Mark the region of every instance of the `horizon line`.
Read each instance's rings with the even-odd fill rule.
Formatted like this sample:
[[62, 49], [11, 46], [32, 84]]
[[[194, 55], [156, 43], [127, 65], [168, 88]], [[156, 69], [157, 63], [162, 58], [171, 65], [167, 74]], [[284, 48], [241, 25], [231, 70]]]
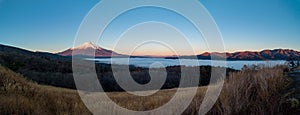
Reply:
[[[234, 51], [216, 52], [212, 51], [212, 52], [205, 51], [201, 53], [196, 53], [196, 55], [207, 53], [230, 53], [245, 52], [259, 52], [267, 50], [291, 50], [300, 52], [299, 50], [290, 48], [264, 48], [266, 49], [256, 50], [238, 50]], [[37, 50], [21, 47], [13, 45], [4, 44], [0, 44], [1, 45], [13, 47], [18, 48], [25, 50], [27, 50], [33, 52], [40, 52], [49, 53], [56, 54], [62, 51], [53, 51], [54, 52], [49, 51]], [[156, 54], [158, 55], [141, 54], [142, 55], [130, 55], [133, 56], [146, 56], [159, 57], [174, 56], [184, 56], [195, 55], [195, 54], [179, 55], [162, 55]], [[119, 54], [127, 55], [129, 54], [125, 54], [121, 53]], [[110, 50], [114, 52], [116, 51], [109, 49]], [[70, 49], [69, 47], [68, 49]], [[106, 49], [105, 47], [104, 49]], [[63, 51], [65, 50], [61, 50]], [[116, 53], [118, 53], [117, 51]]]

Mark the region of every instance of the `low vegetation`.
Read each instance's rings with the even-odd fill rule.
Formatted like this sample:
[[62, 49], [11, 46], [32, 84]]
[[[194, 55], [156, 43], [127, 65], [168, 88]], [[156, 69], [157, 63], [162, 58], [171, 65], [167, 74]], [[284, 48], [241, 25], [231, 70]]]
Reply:
[[212, 114], [225, 114], [229, 115], [234, 114], [258, 114], [262, 115], [285, 114], [296, 114], [296, 109], [298, 105], [294, 105], [295, 101], [299, 101], [290, 96], [293, 92], [289, 88], [292, 82], [290, 78], [287, 76], [288, 68], [284, 66], [277, 66], [272, 68], [265, 67], [260, 69], [254, 68], [244, 68], [243, 71], [231, 73], [229, 77], [226, 81], [223, 88], [222, 92], [217, 102], [213, 108], [210, 112]]
[[[218, 114], [226, 115], [243, 114], [260, 114], [264, 115], [273, 114], [297, 114], [297, 108], [299, 107], [299, 103], [298, 99], [290, 96], [294, 92], [289, 88], [292, 82], [286, 75], [286, 71], [287, 73], [289, 69], [284, 66], [277, 66], [273, 68], [264, 67], [259, 69], [255, 68], [245, 68], [243, 71], [230, 73], [230, 75], [226, 80], [222, 91], [216, 103], [213, 107], [208, 113], [213, 115]], [[133, 110], [140, 111], [151, 110], [159, 107], [170, 101], [170, 100], [177, 90], [173, 89], [171, 90], [164, 90], [153, 95], [144, 97], [139, 97], [135, 96], [125, 93], [115, 93], [110, 95], [110, 98], [123, 107]], [[189, 115], [193, 114], [197, 114], [201, 104], [207, 88], [206, 86], [202, 87], [199, 87], [197, 94], [190, 105], [183, 114]], [[117, 110], [111, 110], [114, 111], [119, 111]]]
[[22, 75], [14, 73], [14, 72], [4, 67], [0, 67], [0, 114], [4, 115], [15, 114], [20, 115], [25, 114], [29, 115], [33, 114], [37, 115], [41, 114], [45, 115], [49, 114], [50, 115], [58, 114], [56, 115], [70, 114], [74, 115], [79, 114], [77, 115], [86, 114], [91, 114], [86, 108], [84, 104], [80, 100], [79, 96], [75, 90], [71, 90], [46, 86], [39, 85], [29, 81], [25, 79]]
[[[236, 114], [296, 114], [299, 104], [299, 100], [290, 96], [292, 93], [289, 87], [292, 82], [286, 75], [288, 69], [283, 66], [278, 66], [273, 68], [264, 68], [260, 69], [254, 68], [247, 68], [242, 71], [236, 72], [231, 72], [225, 81], [223, 89], [216, 103], [208, 114], [223, 114], [227, 115]], [[91, 114], [81, 101], [76, 91], [72, 90], [39, 85], [31, 82], [23, 78], [23, 76], [3, 67], [0, 67], [0, 113], [3, 114]], [[157, 108], [163, 105], [169, 101], [177, 90], [175, 89], [168, 90], [162, 90], [151, 96], [142, 97], [134, 96], [125, 92], [115, 92], [107, 93], [112, 100], [121, 106], [129, 109], [138, 111], [149, 110]], [[197, 114], [204, 95], [206, 91], [206, 86], [202, 87], [199, 87], [197, 94], [190, 105], [183, 114], [191, 115], [192, 114]]]

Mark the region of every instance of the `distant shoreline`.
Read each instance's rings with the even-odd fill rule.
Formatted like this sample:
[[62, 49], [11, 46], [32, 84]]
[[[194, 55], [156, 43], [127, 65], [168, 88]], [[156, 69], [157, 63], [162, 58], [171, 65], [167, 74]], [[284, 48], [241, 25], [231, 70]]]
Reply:
[[[95, 61], [95, 63], [111, 64], [116, 65], [124, 65], [126, 66], [131, 65], [136, 67], [149, 68], [149, 67], [154, 68], [162, 68], [176, 66], [185, 66], [189, 67], [206, 66], [220, 67], [231, 68], [237, 70], [241, 70], [246, 64], [246, 66], [259, 65], [263, 65], [272, 67], [278, 65], [283, 65], [287, 62], [284, 60], [260, 60], [256, 61], [252, 60], [251, 61], [241, 60], [237, 60], [233, 61], [227, 60], [225, 62], [221, 60], [213, 60], [214, 62], [212, 65], [212, 60], [207, 60], [197, 59], [199, 60], [191, 59], [180, 59], [182, 60], [176, 59], [154, 58], [130, 58], [132, 59], [124, 58], [84, 58], [87, 60], [91, 61]], [[156, 67], [150, 66], [154, 63], [160, 63], [161, 65]]]

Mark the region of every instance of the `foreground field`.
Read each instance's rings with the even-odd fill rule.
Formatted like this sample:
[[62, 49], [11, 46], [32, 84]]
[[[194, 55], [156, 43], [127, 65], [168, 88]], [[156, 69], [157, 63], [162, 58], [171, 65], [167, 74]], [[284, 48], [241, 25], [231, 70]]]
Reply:
[[[230, 75], [226, 80], [222, 92], [213, 108], [209, 112], [208, 114], [296, 114], [296, 110], [299, 104], [299, 100], [290, 96], [293, 93], [290, 87], [291, 81], [286, 75], [287, 69], [282, 66], [272, 68], [265, 68], [261, 69], [253, 68], [249, 68], [239, 72], [230, 73]], [[77, 92], [73, 90], [59, 88], [47, 86], [42, 86], [31, 82], [27, 80], [21, 75], [17, 74], [6, 68], [0, 66], [0, 114], [78, 114], [91, 114], [80, 99]], [[132, 110], [140, 111], [151, 110], [160, 107], [169, 101], [177, 91], [177, 89], [172, 89], [168, 90], [162, 90], [153, 95], [144, 97], [136, 96], [123, 92], [115, 92], [107, 93], [110, 98], [116, 103], [122, 107]], [[199, 87], [197, 93], [192, 102], [183, 114], [197, 114], [207, 88], [208, 87]], [[111, 114], [120, 114], [116, 108], [105, 108], [109, 111], [114, 112]], [[105, 103], [113, 103], [111, 102], [101, 102], [101, 98], [100, 101], [95, 101], [94, 104]], [[184, 92], [191, 88], [186, 88], [179, 90]], [[89, 96], [92, 97], [98, 93], [90, 93]], [[167, 111], [170, 115], [175, 111]], [[182, 98], [186, 97], [182, 94]], [[174, 109], [176, 109], [176, 105], [174, 105]]]
[[56, 114], [91, 114], [82, 103], [77, 94], [76, 90], [71, 90], [46, 86], [39, 85], [31, 82], [27, 80], [21, 75], [14, 73], [14, 72], [3, 67], [0, 67], [0, 114], [19, 114], [17, 115], [26, 114], [47, 114], [51, 115]]

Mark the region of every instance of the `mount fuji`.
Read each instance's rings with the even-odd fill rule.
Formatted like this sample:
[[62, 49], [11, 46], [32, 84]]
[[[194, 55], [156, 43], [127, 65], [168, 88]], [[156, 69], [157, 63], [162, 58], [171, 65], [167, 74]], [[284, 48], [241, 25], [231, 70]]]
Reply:
[[84, 43], [80, 45], [73, 48], [70, 48], [64, 51], [57, 53], [58, 55], [65, 56], [89, 56], [93, 57], [91, 56], [100, 57], [110, 57], [114, 56], [112, 57], [119, 56], [124, 56], [124, 55], [116, 53], [116, 52], [102, 48], [97, 45], [96, 45], [91, 42], [87, 42], [85, 43]]

